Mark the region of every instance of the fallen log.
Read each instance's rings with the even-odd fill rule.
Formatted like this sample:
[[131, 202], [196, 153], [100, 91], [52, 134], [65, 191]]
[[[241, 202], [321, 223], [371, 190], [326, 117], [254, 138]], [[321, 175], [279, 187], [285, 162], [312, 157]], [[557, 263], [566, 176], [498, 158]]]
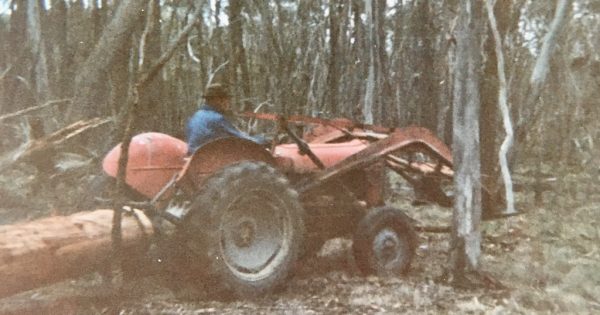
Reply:
[[87, 131], [104, 125], [112, 121], [110, 118], [102, 118], [98, 117], [85, 121], [78, 121], [55, 132], [49, 135], [44, 136], [38, 139], [31, 139], [24, 143], [18, 148], [1, 156], [0, 157], [0, 172], [11, 167], [16, 163], [25, 160], [48, 159], [47, 152], [55, 148], [66, 141]]
[[[68, 216], [54, 216], [30, 222], [11, 225], [0, 226], [0, 298], [70, 278], [80, 276], [95, 271], [104, 266], [111, 252], [111, 229], [113, 210], [96, 210], [89, 212], [81, 212]], [[142, 253], [146, 250], [153, 232], [150, 220], [140, 211], [136, 211], [136, 216], [128, 215], [124, 216], [122, 228], [124, 249], [131, 257], [135, 253]]]

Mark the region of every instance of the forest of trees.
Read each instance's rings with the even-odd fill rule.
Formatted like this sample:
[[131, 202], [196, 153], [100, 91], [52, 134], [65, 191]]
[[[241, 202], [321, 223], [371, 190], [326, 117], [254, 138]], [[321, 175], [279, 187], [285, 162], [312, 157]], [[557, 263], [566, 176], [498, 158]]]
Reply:
[[[348, 0], [316, 1], [178, 1], [158, 0], [132, 4], [125, 24], [113, 26], [114, 49], [92, 54], [122, 1], [5, 0], [2, 4], [0, 27], [0, 114], [6, 114], [55, 100], [65, 100], [33, 113], [28, 123], [37, 122], [47, 134], [82, 118], [117, 117], [122, 113], [140, 69], [155, 61], [185, 24], [194, 6], [201, 8], [201, 18], [160, 73], [141, 94], [138, 129], [155, 130], [181, 136], [186, 118], [196, 109], [198, 98], [210, 77], [232, 85], [237, 109], [250, 110], [262, 105], [261, 110], [291, 114], [298, 113], [326, 117], [344, 117], [391, 126], [420, 125], [433, 129], [441, 138], [451, 141], [452, 92], [456, 44], [455, 29], [459, 2], [454, 0], [370, 1]], [[575, 0], [570, 7], [571, 13], [558, 34], [558, 44], [552, 57], [548, 78], [538, 101], [528, 103], [531, 72], [554, 12], [554, 1], [496, 1], [495, 12], [506, 61], [508, 100], [520, 140], [526, 140], [528, 155], [552, 163], [564, 162], [584, 166], [591, 162], [590, 149], [598, 137], [600, 110], [597, 105], [600, 64], [598, 32], [591, 31], [600, 27], [600, 4], [591, 0]], [[486, 22], [482, 27], [482, 56], [481, 119], [483, 160], [493, 160], [503, 135], [497, 103], [497, 72], [493, 38]], [[101, 70], [93, 82], [77, 80], [93, 63]], [[14, 135], [13, 126], [20, 121], [4, 120], [2, 129]], [[24, 139], [1, 140], [4, 152]]]
[[[357, 122], [395, 127], [419, 125], [430, 129], [454, 149], [456, 202], [450, 260], [457, 264], [477, 264], [480, 248], [481, 185], [493, 192], [504, 193], [500, 176], [515, 172], [537, 179], [590, 169], [600, 175], [597, 141], [600, 137], [600, 3], [596, 0], [486, 0], [248, 0], [0, 0], [0, 134], [0, 175], [13, 160], [26, 156], [38, 173], [40, 182], [50, 182], [54, 175], [47, 173], [56, 167], [56, 151], [77, 153], [87, 159], [88, 172], [98, 172], [98, 159], [114, 144], [141, 131], [159, 131], [182, 138], [186, 119], [196, 110], [204, 88], [211, 82], [223, 82], [231, 88], [234, 111], [260, 111], [328, 118], [345, 117]], [[8, 182], [0, 176], [0, 185]]]

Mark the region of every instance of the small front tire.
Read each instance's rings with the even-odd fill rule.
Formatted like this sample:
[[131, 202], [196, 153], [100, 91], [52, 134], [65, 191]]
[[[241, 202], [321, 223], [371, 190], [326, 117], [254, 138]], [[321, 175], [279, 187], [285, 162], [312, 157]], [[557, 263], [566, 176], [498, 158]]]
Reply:
[[380, 276], [384, 276], [405, 275], [408, 271], [414, 255], [417, 243], [417, 236], [412, 227], [411, 220], [408, 216], [401, 211], [391, 207], [380, 207], [372, 210], [360, 221], [354, 235], [352, 248], [355, 261], [360, 271], [365, 275], [374, 274]]

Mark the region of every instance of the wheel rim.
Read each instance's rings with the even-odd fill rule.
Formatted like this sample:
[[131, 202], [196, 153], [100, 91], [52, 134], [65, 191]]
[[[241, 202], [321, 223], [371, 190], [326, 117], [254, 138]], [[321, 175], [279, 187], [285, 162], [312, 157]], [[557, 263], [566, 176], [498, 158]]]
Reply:
[[383, 274], [396, 273], [402, 270], [408, 261], [409, 249], [408, 243], [392, 228], [384, 228], [377, 233], [373, 239], [372, 246], [375, 262], [375, 266], [377, 266], [378, 272]]
[[291, 230], [291, 219], [282, 201], [273, 196], [270, 192], [260, 191], [252, 191], [244, 194], [233, 202], [225, 211], [222, 217], [219, 232], [221, 256], [227, 266], [236, 276], [252, 281], [262, 279], [275, 271], [289, 253]]

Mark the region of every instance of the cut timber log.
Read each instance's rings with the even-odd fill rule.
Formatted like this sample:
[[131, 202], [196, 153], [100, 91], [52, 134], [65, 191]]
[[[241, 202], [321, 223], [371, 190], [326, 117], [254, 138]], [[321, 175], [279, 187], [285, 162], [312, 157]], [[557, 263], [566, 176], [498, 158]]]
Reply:
[[[81, 212], [68, 216], [60, 216], [50, 217], [30, 222], [11, 225], [0, 226], [0, 297], [5, 297], [17, 293], [73, 277], [77, 277], [94, 271], [106, 265], [106, 261], [111, 252], [111, 227], [113, 210], [96, 210], [89, 212]], [[150, 237], [153, 233], [151, 221], [140, 211], [136, 211], [136, 216], [125, 215], [122, 222], [123, 242], [124, 249], [128, 256], [135, 253], [144, 253], [149, 243]]]

